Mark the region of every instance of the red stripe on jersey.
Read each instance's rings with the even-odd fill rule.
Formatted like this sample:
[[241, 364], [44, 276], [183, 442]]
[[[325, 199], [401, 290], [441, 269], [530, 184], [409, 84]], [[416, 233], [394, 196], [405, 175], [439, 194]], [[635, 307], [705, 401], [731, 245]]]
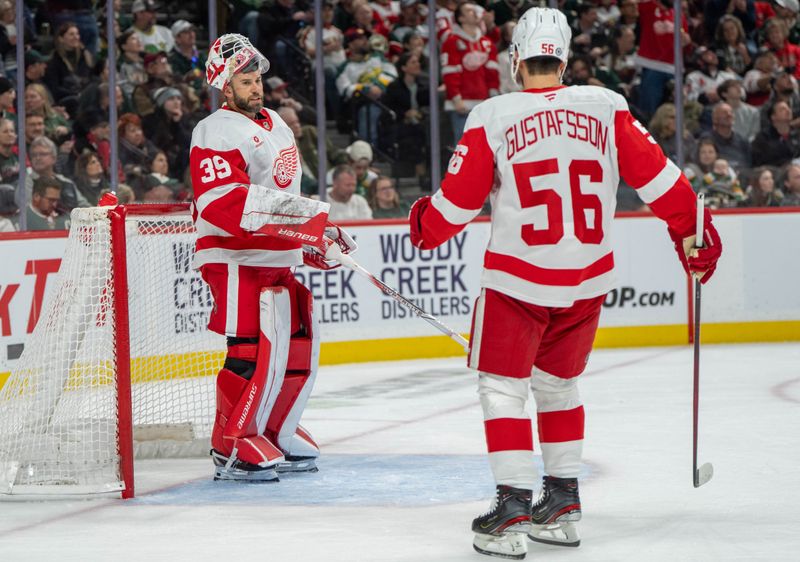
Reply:
[[196, 250], [198, 251], [216, 248], [235, 251], [256, 249], [261, 250], [267, 250], [280, 251], [295, 250], [301, 248], [302, 244], [296, 241], [268, 236], [249, 236], [246, 238], [238, 238], [219, 236], [205, 236], [198, 239], [196, 243]]
[[672, 188], [654, 201], [648, 205], [656, 216], [667, 222], [670, 228], [684, 237], [694, 234], [696, 224], [696, 208], [697, 200], [694, 192], [685, 176], [681, 174], [680, 178]]
[[238, 183], [250, 186], [250, 178], [246, 171], [247, 166], [241, 153], [238, 149], [222, 151], [194, 146], [191, 150], [190, 157], [190, 169], [195, 200], [209, 190], [220, 186]]
[[578, 286], [583, 282], [611, 271], [614, 266], [613, 254], [609, 253], [583, 269], [550, 269], [537, 266], [515, 257], [496, 253], [487, 250], [484, 260], [484, 268], [502, 271], [524, 280], [542, 285], [555, 286]]
[[481, 209], [493, 186], [495, 165], [493, 152], [489, 146], [484, 128], [476, 127], [465, 131], [454, 154], [449, 163], [448, 170], [441, 187], [444, 197], [455, 205], [463, 209], [472, 210]]
[[488, 453], [503, 451], [522, 450], [533, 451], [532, 423], [530, 419], [508, 418], [499, 418], [484, 421]]
[[537, 413], [538, 431], [540, 443], [555, 443], [580, 440], [584, 439], [584, 423], [585, 417], [583, 405], [570, 410]]

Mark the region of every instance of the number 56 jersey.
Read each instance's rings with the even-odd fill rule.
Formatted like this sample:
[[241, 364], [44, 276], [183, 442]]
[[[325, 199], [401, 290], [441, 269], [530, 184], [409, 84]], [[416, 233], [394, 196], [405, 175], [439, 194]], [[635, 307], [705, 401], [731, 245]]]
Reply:
[[610, 229], [616, 205], [616, 192], [621, 177], [636, 190], [641, 199], [676, 232], [687, 237], [694, 229], [696, 201], [692, 189], [679, 169], [668, 159], [645, 129], [631, 116], [624, 98], [609, 90], [592, 86], [561, 87], [524, 91], [491, 98], [475, 107], [468, 117], [464, 133], [450, 161], [445, 179], [419, 223], [424, 247], [434, 247], [454, 235], [476, 216], [489, 195], [492, 208], [491, 236], [484, 259], [482, 285], [526, 302], [553, 307], [569, 307], [577, 300], [603, 295], [614, 287], [615, 281]]

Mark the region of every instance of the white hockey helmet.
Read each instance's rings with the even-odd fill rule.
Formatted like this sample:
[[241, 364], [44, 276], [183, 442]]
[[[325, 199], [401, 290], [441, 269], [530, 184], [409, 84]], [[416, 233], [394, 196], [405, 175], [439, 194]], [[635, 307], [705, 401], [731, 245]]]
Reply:
[[564, 14], [557, 9], [533, 7], [527, 10], [519, 20], [513, 31], [509, 52], [512, 66], [512, 76], [516, 76], [516, 72], [521, 61], [535, 57], [554, 57], [566, 63], [569, 57], [569, 48], [572, 36], [571, 29]]
[[209, 85], [222, 90], [234, 74], [257, 65], [257, 69], [262, 75], [270, 69], [270, 64], [267, 58], [251, 44], [248, 38], [239, 34], [226, 34], [219, 37], [210, 48], [206, 68], [206, 77]]

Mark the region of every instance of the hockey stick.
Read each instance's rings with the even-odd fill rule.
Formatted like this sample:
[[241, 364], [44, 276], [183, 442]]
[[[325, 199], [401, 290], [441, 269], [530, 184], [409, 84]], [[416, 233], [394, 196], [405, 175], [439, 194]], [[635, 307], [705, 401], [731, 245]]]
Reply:
[[329, 253], [334, 252], [336, 254], [327, 256], [338, 261], [343, 265], [351, 269], [366, 278], [376, 287], [403, 306], [409, 309], [417, 316], [424, 320], [455, 341], [462, 346], [466, 353], [469, 353], [469, 343], [466, 339], [446, 325], [434, 316], [428, 313], [401, 295], [394, 289], [390, 287], [359, 264], [350, 256], [342, 253], [337, 244], [333, 244]]
[[[693, 398], [693, 484], [696, 489], [708, 482], [713, 477], [713, 467], [711, 463], [705, 463], [698, 470], [698, 443], [699, 411], [699, 390], [700, 356], [701, 296], [701, 286], [700, 277], [694, 275], [694, 282], [695, 293], [694, 298], [694, 339]], [[697, 216], [695, 248], [702, 248], [703, 244], [704, 224], [704, 196], [701, 192], [697, 199]]]

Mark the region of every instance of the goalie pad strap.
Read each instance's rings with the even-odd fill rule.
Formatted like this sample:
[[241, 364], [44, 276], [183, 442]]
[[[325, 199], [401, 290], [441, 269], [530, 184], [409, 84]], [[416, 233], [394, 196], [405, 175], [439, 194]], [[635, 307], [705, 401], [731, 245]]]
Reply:
[[[308, 370], [310, 366], [311, 346], [312, 343], [310, 338], [302, 337], [294, 337], [290, 339], [289, 355], [286, 370], [289, 371], [303, 371]], [[241, 344], [228, 348], [227, 358], [252, 362], [256, 361], [258, 346], [255, 344]]]

